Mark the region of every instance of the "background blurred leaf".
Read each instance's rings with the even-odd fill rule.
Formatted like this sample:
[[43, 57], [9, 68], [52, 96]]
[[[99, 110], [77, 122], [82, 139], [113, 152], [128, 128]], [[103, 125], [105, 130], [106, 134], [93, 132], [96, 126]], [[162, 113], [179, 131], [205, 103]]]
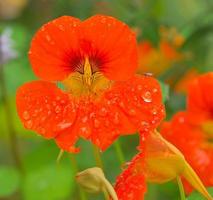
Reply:
[[166, 102], [168, 100], [169, 96], [169, 85], [164, 83], [161, 81], [159, 81], [161, 88], [162, 94], [163, 102]]
[[0, 166], [0, 197], [6, 197], [11, 195], [17, 191], [19, 187], [20, 181], [20, 177], [19, 173], [15, 168], [7, 166]]
[[39, 200], [60, 200], [64, 199], [69, 196], [71, 190], [73, 185], [73, 179], [74, 181], [73, 175], [70, 168], [69, 167], [61, 166], [52, 165], [48, 166], [45, 166], [42, 168], [36, 170], [27, 174], [26, 177], [24, 181], [23, 189], [24, 199], [27, 200]]

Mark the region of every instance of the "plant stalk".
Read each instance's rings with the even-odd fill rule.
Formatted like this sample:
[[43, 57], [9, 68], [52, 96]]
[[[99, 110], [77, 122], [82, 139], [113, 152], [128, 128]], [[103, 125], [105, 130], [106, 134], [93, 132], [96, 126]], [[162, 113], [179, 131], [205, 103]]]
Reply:
[[178, 175], [177, 180], [177, 181], [180, 193], [181, 200], [186, 200], [184, 189], [182, 182], [180, 177]]
[[[71, 154], [70, 157], [71, 163], [74, 169], [74, 172], [75, 174], [79, 172], [79, 169], [77, 161], [75, 155]], [[80, 197], [81, 200], [87, 200], [88, 199], [86, 193], [79, 187], [81, 186], [78, 186], [78, 190]]]

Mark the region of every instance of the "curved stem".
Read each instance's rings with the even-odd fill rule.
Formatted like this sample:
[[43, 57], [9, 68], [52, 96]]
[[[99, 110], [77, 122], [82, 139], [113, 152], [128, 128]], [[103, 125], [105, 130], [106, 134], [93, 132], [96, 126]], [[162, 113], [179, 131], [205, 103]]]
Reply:
[[105, 200], [110, 200], [109, 194], [108, 193], [106, 189], [104, 187], [103, 192], [103, 193]]
[[93, 145], [92, 144], [94, 156], [95, 157], [96, 165], [102, 169], [103, 170], [104, 169], [103, 162], [102, 163], [100, 152], [97, 146]]
[[115, 150], [119, 161], [122, 166], [125, 162], [125, 159], [122, 149], [120, 142], [117, 140], [114, 144]]
[[[108, 197], [109, 197], [109, 194], [111, 196], [112, 200], [118, 200], [117, 194], [116, 193], [113, 187], [110, 183], [106, 178], [103, 179], [104, 185], [105, 187], [103, 191], [105, 191], [105, 188], [108, 194]], [[109, 198], [105, 198], [108, 200]]]
[[[79, 169], [77, 161], [75, 155], [71, 154], [70, 157], [71, 163], [73, 167], [74, 171], [74, 175], [75, 174], [80, 171], [79, 170]], [[78, 190], [80, 197], [81, 200], [87, 200], [87, 197], [85, 193], [80, 187], [81, 186], [78, 186]]]
[[180, 193], [181, 200], [186, 200], [185, 195], [184, 188], [180, 177], [178, 175], [177, 180], [177, 181]]

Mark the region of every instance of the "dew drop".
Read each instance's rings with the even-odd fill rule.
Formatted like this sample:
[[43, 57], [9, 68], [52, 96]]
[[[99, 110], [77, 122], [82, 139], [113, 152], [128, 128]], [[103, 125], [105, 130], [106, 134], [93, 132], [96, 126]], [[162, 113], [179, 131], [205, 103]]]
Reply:
[[145, 121], [141, 121], [141, 123], [140, 123], [142, 127], [147, 127], [149, 124]]
[[100, 121], [96, 119], [94, 121], [94, 126], [95, 128], [99, 128], [100, 126]]
[[125, 108], [125, 106], [124, 102], [121, 101], [119, 104], [119, 105], [121, 108]]
[[119, 114], [117, 113], [116, 112], [113, 119], [113, 123], [116, 125], [120, 124], [119, 123]]
[[157, 122], [154, 120], [152, 120], [151, 123], [154, 124]]
[[151, 112], [152, 112], [153, 115], [156, 115], [157, 113], [157, 109], [153, 108]]
[[184, 117], [180, 117], [179, 120], [180, 123], [184, 123], [185, 120]]
[[149, 103], [153, 101], [152, 100], [151, 93], [149, 91], [145, 92], [142, 96], [142, 98], [145, 102]]
[[60, 106], [56, 106], [55, 111], [56, 113], [60, 113], [61, 111], [61, 107]]
[[156, 88], [154, 88], [153, 91], [155, 93], [159, 90]]
[[32, 120], [29, 120], [25, 122], [25, 126], [27, 129], [31, 129], [33, 125], [33, 124]]
[[107, 109], [103, 107], [103, 108], [100, 109], [99, 114], [100, 116], [105, 117], [107, 114]]
[[70, 127], [71, 125], [72, 127], [72, 123], [70, 122], [62, 122], [57, 125], [57, 130], [61, 130], [59, 131], [64, 130]]
[[144, 76], [152, 77], [153, 75], [153, 73], [147, 72], [143, 74], [145, 75]]
[[84, 123], [86, 123], [88, 121], [88, 117], [86, 116], [84, 117], [83, 117], [81, 121]]
[[104, 16], [101, 20], [102, 23], [104, 24], [106, 22], [106, 18]]
[[58, 26], [61, 31], [65, 31], [65, 30], [63, 25], [60, 25]]
[[28, 111], [24, 111], [23, 114], [23, 119], [26, 120], [30, 119], [30, 116]]
[[49, 43], [51, 41], [51, 37], [47, 34], [46, 37], [46, 39]]
[[130, 116], [135, 116], [136, 114], [136, 113], [135, 109], [130, 109], [129, 108], [128, 113]]
[[90, 129], [87, 127], [81, 127], [80, 129], [80, 133], [86, 136], [89, 136], [90, 132]]
[[138, 85], [137, 88], [140, 92], [143, 88], [142, 85]]

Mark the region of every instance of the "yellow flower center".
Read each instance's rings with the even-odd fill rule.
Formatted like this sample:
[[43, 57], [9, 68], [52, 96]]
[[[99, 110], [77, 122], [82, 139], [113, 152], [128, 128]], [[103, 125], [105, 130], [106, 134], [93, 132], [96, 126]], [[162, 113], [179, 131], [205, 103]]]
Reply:
[[86, 56], [84, 63], [84, 65], [82, 67], [82, 72], [78, 71], [72, 73], [64, 80], [62, 82], [68, 92], [69, 91], [72, 95], [76, 96], [87, 95], [92, 95], [97, 96], [101, 94], [104, 90], [109, 89], [113, 82], [105, 77], [101, 72], [97, 71], [93, 72], [92, 67], [90, 63], [88, 58]]

